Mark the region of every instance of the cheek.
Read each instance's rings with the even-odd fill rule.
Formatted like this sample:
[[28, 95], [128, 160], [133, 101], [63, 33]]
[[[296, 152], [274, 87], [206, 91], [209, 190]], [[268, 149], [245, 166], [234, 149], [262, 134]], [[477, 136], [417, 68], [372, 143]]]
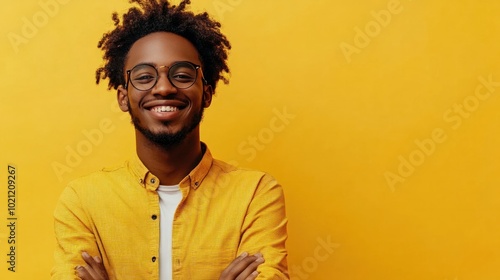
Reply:
[[138, 94], [132, 94], [134, 93], [130, 94], [128, 100], [127, 98], [127, 103], [129, 108], [138, 108], [141, 100], [141, 96]]

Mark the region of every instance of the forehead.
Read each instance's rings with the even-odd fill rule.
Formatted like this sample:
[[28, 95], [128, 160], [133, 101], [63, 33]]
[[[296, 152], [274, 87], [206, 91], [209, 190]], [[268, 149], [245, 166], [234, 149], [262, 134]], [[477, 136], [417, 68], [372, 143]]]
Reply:
[[156, 32], [145, 36], [135, 42], [130, 49], [125, 62], [125, 68], [129, 69], [138, 64], [143, 63], [152, 63], [158, 65], [169, 65], [177, 61], [189, 61], [200, 65], [199, 54], [193, 44], [183, 37], [170, 32]]

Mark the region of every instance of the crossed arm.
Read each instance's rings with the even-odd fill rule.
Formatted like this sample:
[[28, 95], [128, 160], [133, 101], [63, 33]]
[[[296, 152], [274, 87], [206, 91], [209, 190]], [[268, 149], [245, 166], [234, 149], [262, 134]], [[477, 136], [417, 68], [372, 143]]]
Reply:
[[[265, 263], [262, 254], [258, 253], [250, 256], [248, 253], [244, 252], [228, 265], [219, 278], [219, 280], [253, 280], [257, 277], [259, 273], [257, 269], [260, 264]], [[109, 280], [108, 276], [103, 263], [99, 256], [90, 256], [87, 252], [83, 252], [82, 257], [86, 264], [85, 266], [79, 266], [75, 267], [77, 275], [83, 280]]]
[[[226, 258], [222, 264], [220, 260], [213, 260], [212, 273], [221, 280], [288, 279], [286, 263], [286, 252], [284, 245], [286, 238], [286, 221], [281, 187], [271, 179], [265, 178], [255, 193], [246, 213], [242, 228], [238, 250], [241, 255], [233, 260]], [[66, 279], [72, 274], [72, 279], [94, 280], [105, 279], [116, 279], [115, 272], [125, 270], [132, 274], [140, 268], [129, 267], [110, 267], [108, 254], [110, 250], [100, 250], [103, 241], [93, 233], [99, 231], [92, 227], [91, 219], [105, 219], [109, 215], [90, 215], [87, 211], [95, 208], [83, 206], [81, 195], [72, 188], [68, 188], [64, 193], [55, 214], [55, 228], [58, 245], [56, 252], [56, 265], [52, 274], [53, 280]], [[85, 198], [91, 202], [99, 198], [97, 197]], [[252, 255], [244, 252], [263, 253]], [[88, 252], [81, 257], [79, 252]], [[211, 260], [204, 260], [210, 266]], [[219, 276], [215, 270], [222, 271]], [[264, 257], [267, 258], [264, 265]], [[119, 265], [120, 261], [114, 264]]]

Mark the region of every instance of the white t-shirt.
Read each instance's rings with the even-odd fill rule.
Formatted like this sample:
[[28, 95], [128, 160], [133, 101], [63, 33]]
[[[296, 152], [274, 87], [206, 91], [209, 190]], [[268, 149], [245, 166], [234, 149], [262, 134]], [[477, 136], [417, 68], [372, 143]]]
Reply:
[[160, 207], [160, 241], [159, 264], [159, 268], [160, 280], [172, 280], [172, 226], [175, 212], [182, 198], [182, 194], [178, 185], [168, 186], [160, 185], [157, 191], [160, 199], [159, 203]]

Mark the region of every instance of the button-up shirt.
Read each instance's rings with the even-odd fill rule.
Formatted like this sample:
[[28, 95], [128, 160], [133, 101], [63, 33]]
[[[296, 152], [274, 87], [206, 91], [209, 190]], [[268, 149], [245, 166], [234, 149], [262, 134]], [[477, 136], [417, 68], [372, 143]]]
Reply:
[[[287, 237], [285, 207], [282, 187], [267, 173], [242, 169], [212, 158], [207, 148], [202, 160], [179, 184], [182, 195], [182, 199], [175, 213], [172, 228], [172, 279], [187, 280], [211, 280], [218, 279], [222, 271], [239, 255], [244, 252], [252, 254], [259, 252], [263, 254], [265, 262], [259, 266], [260, 275], [256, 279], [288, 279], [285, 243]], [[86, 265], [80, 254], [85, 251], [94, 256], [101, 256], [110, 279], [142, 279], [155, 280], [159, 278], [159, 265], [160, 218], [159, 197], [156, 191], [160, 183], [158, 178], [148, 170], [137, 156], [118, 168], [103, 170], [71, 182], [63, 191], [55, 211], [55, 232], [57, 244], [55, 252], [55, 265], [52, 271], [52, 280], [80, 279], [75, 274], [75, 265]]]

